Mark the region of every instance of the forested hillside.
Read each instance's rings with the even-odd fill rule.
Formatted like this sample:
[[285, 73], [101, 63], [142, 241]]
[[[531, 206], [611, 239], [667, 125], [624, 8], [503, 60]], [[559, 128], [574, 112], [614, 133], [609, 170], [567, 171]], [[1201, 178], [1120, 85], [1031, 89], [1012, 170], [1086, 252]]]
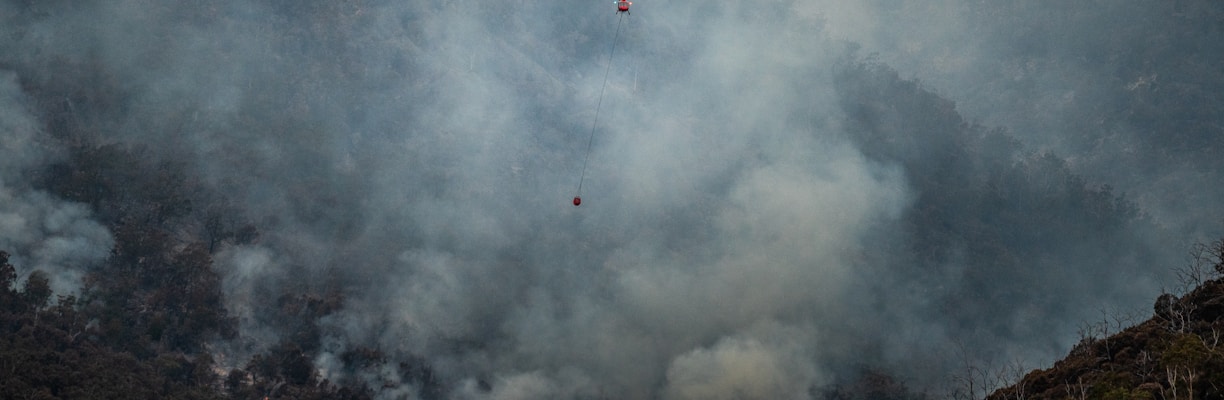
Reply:
[[223, 201], [198, 188], [177, 164], [149, 161], [144, 149], [88, 143], [71, 149], [68, 158], [36, 173], [40, 178], [37, 185], [64, 199], [86, 203], [114, 235], [114, 246], [104, 263], [88, 268], [78, 294], [53, 294], [46, 273], [36, 269], [19, 280], [8, 253], [0, 253], [4, 346], [0, 346], [0, 363], [7, 372], [0, 380], [0, 397], [18, 399], [91, 398], [195, 399], [214, 398], [261, 398], [270, 394], [285, 398], [370, 398], [370, 390], [358, 382], [344, 388], [320, 379], [311, 362], [319, 338], [310, 334], [309, 326], [339, 300], [305, 294], [283, 293], [278, 305], [284, 309], [286, 320], [298, 322], [301, 333], [231, 370], [224, 369], [212, 344], [234, 338], [237, 326], [223, 304], [220, 279], [211, 259], [216, 247], [258, 240], [258, 231], [251, 225], [238, 225]]
[[917, 5], [882, 14], [883, 23], [902, 24], [921, 21], [954, 25], [952, 30], [919, 23], [925, 33], [913, 39], [880, 44], [897, 52], [881, 52], [881, 57], [898, 69], [910, 71], [939, 92], [957, 100], [958, 108], [982, 123], [1009, 128], [1027, 146], [1056, 152], [1068, 160], [1073, 170], [1093, 180], [1102, 180], [1127, 193], [1163, 224], [1192, 233], [1218, 232], [1219, 219], [1180, 211], [1188, 208], [1221, 207], [1223, 197], [1212, 186], [1224, 167], [1218, 155], [1224, 139], [1218, 119], [1224, 103], [1217, 90], [1224, 61], [1224, 43], [1217, 39], [1224, 33], [1224, 11], [1212, 1], [1177, 0], [1157, 3], [1093, 1], [1070, 3], [1039, 1], [1003, 5], [954, 1], [925, 7]]
[[[1210, 1], [994, 4], [963, 0], [901, 1], [789, 0], [704, 6], [642, 0], [629, 16], [604, 7], [532, 2], [346, 0], [342, 1], [75, 2], [0, 0], [0, 314], [0, 398], [697, 399], [869, 399], [980, 398], [1011, 382], [993, 397], [1217, 396], [1215, 335], [1220, 193], [1224, 79], [1220, 6]], [[1090, 331], [1101, 314], [1136, 316]], [[586, 174], [582, 208], [570, 205], [580, 174]], [[1187, 248], [1202, 262], [1182, 269]]]

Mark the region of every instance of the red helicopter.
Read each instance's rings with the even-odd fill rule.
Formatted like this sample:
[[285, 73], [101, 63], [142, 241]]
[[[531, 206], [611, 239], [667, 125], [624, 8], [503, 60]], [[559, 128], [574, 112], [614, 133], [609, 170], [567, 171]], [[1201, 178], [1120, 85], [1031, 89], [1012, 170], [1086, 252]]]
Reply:
[[629, 13], [630, 7], [633, 3], [627, 0], [618, 0], [614, 3], [617, 4], [617, 11], [618, 13], [622, 12]]

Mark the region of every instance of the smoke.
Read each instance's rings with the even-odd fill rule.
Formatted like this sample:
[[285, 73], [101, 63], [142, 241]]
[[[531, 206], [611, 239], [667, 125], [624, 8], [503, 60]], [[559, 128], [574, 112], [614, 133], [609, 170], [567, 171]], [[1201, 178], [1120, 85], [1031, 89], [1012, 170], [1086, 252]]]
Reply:
[[32, 172], [46, 166], [60, 154], [41, 134], [41, 130], [36, 118], [27, 107], [28, 103], [12, 71], [0, 70], [0, 150], [4, 155], [0, 160], [0, 248], [11, 253], [11, 262], [19, 268], [18, 275], [25, 275], [36, 269], [46, 273], [52, 289], [59, 294], [72, 294], [79, 290], [84, 269], [104, 259], [109, 253], [113, 240], [108, 230], [91, 219], [90, 211], [85, 206], [61, 200], [42, 191], [31, 188], [28, 178]]
[[[1051, 138], [1074, 134], [1064, 129], [1037, 138], [1019, 113], [991, 114], [1015, 101], [1056, 108], [1059, 97], [1046, 92], [992, 99], [967, 89], [999, 78], [965, 74], [989, 60], [991, 42], [961, 40], [978, 30], [960, 2], [774, 1], [719, 5], [639, 1], [632, 16], [617, 16], [610, 6], [516, 2], [439, 1], [241, 2], [168, 3], [127, 0], [101, 3], [4, 4], [0, 65], [17, 72], [3, 79], [3, 116], [5, 159], [0, 245], [38, 261], [13, 264], [64, 270], [59, 286], [72, 286], [71, 266], [104, 257], [111, 240], [84, 209], [25, 189], [20, 172], [48, 164], [57, 154], [37, 148], [37, 118], [21, 104], [18, 81], [63, 91], [81, 102], [76, 115], [111, 142], [146, 145], [155, 156], [185, 162], [204, 184], [232, 200], [262, 231], [259, 242], [223, 247], [215, 256], [230, 312], [239, 318], [240, 338], [224, 348], [236, 363], [291, 333], [275, 304], [285, 294], [340, 291], [345, 303], [319, 321], [318, 370], [332, 380], [358, 374], [387, 398], [427, 396], [394, 367], [355, 372], [342, 361], [344, 353], [364, 346], [423, 360], [452, 397], [474, 399], [579, 398], [803, 398], [865, 364], [919, 381], [950, 374], [957, 342], [976, 360], [1050, 360], [1074, 344], [1074, 325], [1102, 299], [1145, 305], [1157, 292], [1147, 263], [1119, 269], [1134, 276], [1099, 279], [1114, 258], [1082, 264], [1105, 251], [1059, 242], [1037, 227], [1006, 237], [1013, 246], [988, 259], [971, 248], [972, 232], [951, 240], [909, 225], [933, 196], [976, 204], [949, 214], [989, 217], [1030, 204], [983, 205], [971, 194], [926, 192], [920, 181], [944, 155], [936, 143], [906, 148], [911, 157], [879, 157], [880, 149], [857, 138], [836, 71], [856, 56], [845, 49], [855, 42], [907, 76], [919, 76], [955, 101], [972, 100], [967, 116], [1018, 130], [1018, 137], [1037, 148], [1056, 147]], [[607, 64], [612, 64], [579, 208], [571, 207]], [[995, 182], [1034, 199], [1055, 192], [1063, 181], [1040, 186], [1036, 175]], [[916, 243], [936, 243], [949, 252], [930, 262]], [[1020, 152], [1007, 152], [999, 165], [1037, 163]], [[918, 116], [896, 112], [897, 129], [908, 133]], [[615, 57], [607, 58], [618, 18], [625, 18]], [[1093, 234], [1144, 237], [1129, 225]], [[1141, 264], [1160, 251], [1139, 247]]]
[[724, 338], [710, 348], [699, 348], [675, 358], [667, 372], [668, 385], [664, 391], [664, 398], [675, 399], [725, 399], [748, 398], [809, 399], [811, 388], [824, 382], [819, 381], [821, 376], [809, 361], [813, 354], [810, 347], [820, 342], [807, 334], [808, 329], [791, 329], [767, 325], [743, 338], [735, 337]]
[[805, 1], [808, 12], [826, 16], [830, 33], [858, 43], [908, 78], [913, 77], [957, 104], [958, 111], [972, 121], [1005, 128], [1030, 148], [1050, 151], [1066, 158], [1075, 172], [1098, 182], [1105, 182], [1125, 193], [1159, 224], [1186, 236], [1208, 241], [1224, 232], [1213, 213], [1185, 212], [1189, 209], [1219, 210], [1223, 196], [1213, 188], [1221, 167], [1215, 149], [1221, 137], [1215, 118], [1221, 106], [1213, 92], [1219, 77], [1208, 70], [1222, 60], [1219, 23], [1222, 9], [1211, 1], [1038, 3], [1013, 4], [951, 0], [929, 2], [868, 1], [845, 5], [835, 1]]

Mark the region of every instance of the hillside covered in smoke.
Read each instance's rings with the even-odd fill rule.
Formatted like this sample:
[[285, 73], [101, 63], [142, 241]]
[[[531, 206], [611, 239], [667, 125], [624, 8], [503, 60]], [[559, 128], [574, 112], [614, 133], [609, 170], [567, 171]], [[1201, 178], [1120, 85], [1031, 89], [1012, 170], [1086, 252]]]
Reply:
[[[856, 398], [856, 388], [890, 388], [896, 397], [960, 396], [955, 378], [965, 364], [1046, 366], [1077, 344], [1079, 327], [1105, 310], [1147, 310], [1160, 293], [1185, 291], [1172, 271], [1191, 244], [1224, 236], [1220, 220], [1224, 133], [1224, 8], [1209, 1], [1137, 2], [1032, 2], [787, 0], [718, 5], [639, 1], [632, 16], [616, 16], [611, 5], [468, 1], [5, 1], [0, 2], [0, 246], [5, 253], [1, 368], [11, 370], [0, 397], [81, 398], [83, 392], [142, 398], [699, 399]], [[571, 206], [606, 67], [611, 68], [579, 208]], [[625, 18], [614, 58], [609, 58], [617, 18]]]

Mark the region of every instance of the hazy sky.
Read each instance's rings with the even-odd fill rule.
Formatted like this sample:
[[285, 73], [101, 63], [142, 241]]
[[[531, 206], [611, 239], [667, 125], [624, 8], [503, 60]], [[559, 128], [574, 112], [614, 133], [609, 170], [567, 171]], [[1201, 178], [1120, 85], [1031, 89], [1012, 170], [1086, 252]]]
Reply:
[[[981, 293], [956, 285], [973, 265], [944, 268], [924, 276], [889, 269], [908, 258], [902, 223], [917, 195], [902, 163], [868, 158], [849, 139], [833, 78], [851, 43], [953, 101], [971, 101], [964, 118], [1009, 128], [1031, 148], [1059, 148], [1058, 131], [1029, 135], [1025, 128], [1056, 125], [1047, 114], [1024, 126], [1022, 113], [993, 110], [1022, 100], [1058, 110], [1054, 91], [1010, 96], [991, 103], [981, 88], [999, 77], [973, 71], [1010, 52], [1014, 41], [983, 42], [973, 18], [995, 6], [958, 1], [776, 1], [705, 3], [639, 0], [630, 16], [617, 16], [613, 4], [524, 1], [165, 2], [126, 0], [106, 2], [0, 3], [0, 193], [0, 247], [15, 253], [18, 267], [65, 271], [56, 284], [69, 291], [84, 265], [104, 257], [112, 239], [84, 207], [54, 199], [24, 183], [21, 172], [47, 165], [59, 154], [52, 141], [39, 141], [41, 107], [23, 96], [22, 83], [73, 82], [105, 93], [114, 105], [77, 93], [64, 101], [109, 142], [147, 145], [157, 156], [184, 161], [201, 180], [238, 204], [263, 233], [258, 244], [224, 247], [216, 256], [231, 313], [240, 317], [241, 349], [273, 345], [280, 334], [271, 302], [285, 291], [341, 289], [345, 307], [322, 321], [324, 349], [316, 363], [326, 378], [339, 376], [339, 354], [358, 345], [427, 359], [455, 398], [803, 399], [862, 365], [884, 368], [914, 383], [943, 375], [966, 358], [979, 362], [1050, 362], [1074, 345], [1078, 323], [1102, 307], [1146, 307], [1159, 293], [1164, 266], [1128, 266], [1130, 287], [1068, 283], [1030, 289], [993, 281], [988, 288], [1027, 291], [1042, 301]], [[606, 69], [611, 64], [580, 207], [571, 206]], [[935, 300], [954, 297], [981, 308], [990, 321], [944, 319]], [[413, 395], [417, 389], [406, 383], [384, 387], [381, 396]], [[1068, 245], [1050, 259], [1091, 257]], [[1130, 5], [1117, 12], [1133, 17], [1152, 10]], [[622, 17], [615, 58], [607, 57]], [[1033, 323], [1055, 331], [1015, 331]], [[1065, 275], [1086, 280], [1099, 270]], [[392, 370], [373, 381], [395, 380]]]

